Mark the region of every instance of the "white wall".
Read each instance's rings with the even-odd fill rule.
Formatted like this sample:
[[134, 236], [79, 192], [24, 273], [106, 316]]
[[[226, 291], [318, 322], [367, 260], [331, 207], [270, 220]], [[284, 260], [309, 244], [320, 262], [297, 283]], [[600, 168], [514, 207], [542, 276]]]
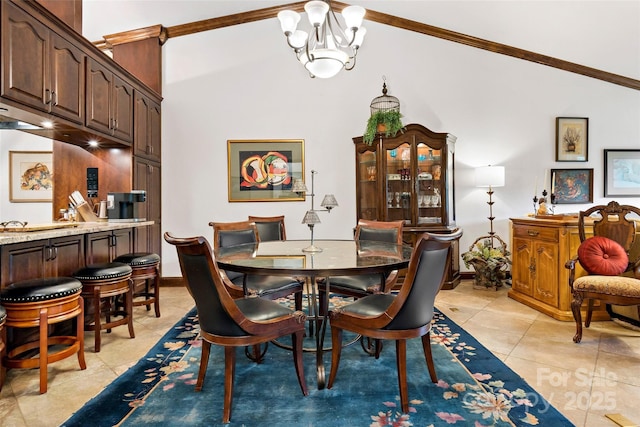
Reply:
[[[507, 241], [509, 237], [509, 218], [522, 216], [533, 210], [531, 201], [536, 175], [541, 182], [546, 169], [594, 168], [594, 203], [603, 202], [603, 148], [640, 148], [640, 92], [541, 65], [366, 21], [368, 32], [355, 69], [328, 80], [310, 79], [287, 46], [276, 19], [169, 39], [163, 48], [163, 229], [182, 236], [200, 234], [211, 237], [210, 221], [242, 220], [247, 214], [286, 215], [288, 238], [309, 238], [308, 229], [299, 222], [310, 204], [300, 202], [227, 203], [227, 139], [305, 139], [306, 179], [312, 169], [318, 170], [316, 185], [317, 194], [334, 193], [341, 205], [330, 214], [321, 214], [322, 224], [316, 227], [316, 238], [349, 238], [356, 220], [353, 137], [363, 133], [371, 100], [380, 94], [384, 74], [391, 94], [399, 98], [405, 123], [420, 123], [434, 131], [456, 134], [456, 196], [458, 225], [465, 231], [461, 244], [463, 250], [489, 229], [486, 190], [473, 187], [473, 168], [489, 164], [506, 166], [506, 186], [496, 189], [494, 211], [496, 231]], [[351, 1], [350, 3], [407, 18], [638, 79], [640, 75], [640, 1], [402, 1]], [[157, 24], [175, 25], [285, 2], [263, 1], [163, 1], [160, 8], [157, 2], [84, 0], [84, 34], [92, 41], [104, 35]], [[589, 162], [555, 163], [555, 117], [589, 117]], [[163, 276], [180, 275], [174, 248], [163, 246]], [[576, 212], [587, 205], [559, 205], [557, 212]], [[640, 197], [622, 200], [637, 205]]]

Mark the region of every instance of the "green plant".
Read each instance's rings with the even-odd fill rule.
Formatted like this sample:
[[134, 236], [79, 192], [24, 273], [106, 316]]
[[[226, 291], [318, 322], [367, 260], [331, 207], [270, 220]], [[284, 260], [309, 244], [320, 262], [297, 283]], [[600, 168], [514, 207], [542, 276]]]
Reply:
[[386, 111], [378, 111], [372, 114], [368, 120], [367, 123], [366, 129], [363, 136], [363, 141], [370, 146], [373, 142], [375, 137], [378, 132], [378, 125], [384, 125], [384, 129], [382, 132], [385, 137], [395, 137], [398, 132], [404, 129], [401, 119], [402, 116], [400, 112], [396, 110], [390, 110]]
[[486, 287], [501, 286], [502, 282], [506, 277], [507, 268], [511, 261], [508, 257], [510, 254], [506, 247], [506, 243], [496, 236], [492, 239], [498, 239], [501, 243], [501, 247], [494, 247], [491, 237], [487, 238], [482, 241], [478, 241], [466, 252], [462, 254], [462, 258], [466, 267], [472, 266], [476, 272], [476, 283]]

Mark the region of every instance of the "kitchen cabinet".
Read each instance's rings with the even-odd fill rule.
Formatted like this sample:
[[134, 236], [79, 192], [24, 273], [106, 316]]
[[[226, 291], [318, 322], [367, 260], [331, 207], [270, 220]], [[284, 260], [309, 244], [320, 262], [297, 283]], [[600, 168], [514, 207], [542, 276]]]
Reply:
[[136, 242], [136, 251], [146, 251], [155, 253], [161, 256], [161, 244], [162, 240], [161, 229], [161, 169], [160, 164], [134, 155], [134, 188], [137, 190], [146, 190], [146, 202], [141, 204], [139, 208], [141, 215], [150, 221], [154, 221], [154, 224], [146, 227], [137, 229]]
[[[436, 133], [419, 124], [408, 124], [404, 131], [392, 138], [383, 137], [380, 133], [371, 146], [364, 143], [362, 136], [353, 138], [356, 154], [356, 203], [357, 219], [364, 219], [384, 221], [404, 220], [403, 240], [408, 244], [415, 245], [420, 235], [425, 232], [451, 234], [456, 230], [455, 219], [454, 180], [454, 158], [456, 137], [448, 133]], [[445, 280], [444, 289], [454, 288], [460, 281], [459, 241], [452, 241], [453, 246], [450, 269]]]
[[86, 240], [85, 261], [87, 265], [92, 264], [112, 262], [118, 256], [134, 252], [134, 228], [125, 228], [109, 231], [92, 233], [86, 235]]
[[135, 91], [134, 112], [134, 155], [149, 159], [157, 162], [161, 162], [161, 110], [160, 103], [152, 99], [139, 91]]
[[93, 129], [117, 138], [130, 144], [133, 140], [133, 108], [134, 90], [133, 86], [120, 77], [112, 68], [92, 57], [88, 57], [86, 63], [86, 126]]
[[79, 124], [84, 124], [84, 109], [85, 53], [62, 35], [63, 31], [56, 32], [53, 23], [43, 23], [10, 1], [3, 1], [1, 5], [2, 57], [2, 98], [12, 100], [46, 113], [51, 113]]
[[[574, 321], [570, 306], [572, 297], [568, 281], [569, 271], [564, 266], [567, 261], [576, 255], [580, 242], [577, 225], [577, 217], [559, 216], [554, 219], [512, 218], [511, 242], [512, 254], [512, 286], [508, 293], [509, 297], [533, 308], [558, 320], [567, 321]], [[593, 320], [605, 320], [609, 318], [604, 306], [594, 300]], [[578, 264], [576, 271], [576, 277], [586, 274]]]
[[39, 240], [0, 246], [0, 289], [14, 282], [38, 278], [61, 276], [70, 276], [76, 271], [84, 266], [84, 235], [76, 235]]

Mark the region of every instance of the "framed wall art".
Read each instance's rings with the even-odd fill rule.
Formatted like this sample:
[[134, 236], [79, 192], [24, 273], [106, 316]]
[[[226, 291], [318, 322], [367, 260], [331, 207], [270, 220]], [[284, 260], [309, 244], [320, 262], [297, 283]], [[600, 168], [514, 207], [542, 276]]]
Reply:
[[556, 161], [561, 162], [588, 162], [588, 118], [556, 117]]
[[281, 201], [305, 201], [305, 195], [300, 195], [292, 191], [294, 180], [304, 180], [304, 140], [228, 140], [228, 198], [230, 202]]
[[640, 149], [604, 149], [604, 197], [636, 197], [640, 196]]
[[593, 202], [593, 169], [551, 169], [551, 194], [555, 195], [554, 204], [576, 204]]
[[53, 192], [53, 157], [52, 152], [28, 151], [9, 151], [9, 178], [10, 202], [52, 202]]

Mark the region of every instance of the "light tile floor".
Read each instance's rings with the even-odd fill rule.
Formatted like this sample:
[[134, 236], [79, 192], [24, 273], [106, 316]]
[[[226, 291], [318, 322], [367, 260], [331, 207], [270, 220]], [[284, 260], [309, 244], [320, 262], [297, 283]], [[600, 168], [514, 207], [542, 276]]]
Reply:
[[[457, 289], [440, 292], [436, 306], [471, 334], [521, 376], [577, 426], [599, 427], [616, 426], [604, 414], [619, 413], [640, 426], [640, 332], [624, 328], [612, 322], [595, 322], [585, 331], [581, 345], [571, 342], [575, 331], [573, 322], [560, 322], [508, 298], [506, 287], [499, 290], [474, 289], [471, 281], [464, 281]], [[185, 288], [169, 287], [161, 289], [161, 319], [141, 307], [135, 307], [135, 339], [129, 339], [126, 326], [115, 328], [111, 334], [104, 334], [101, 353], [93, 353], [93, 333], [87, 333], [86, 346], [87, 371], [80, 371], [75, 356], [49, 366], [49, 391], [43, 395], [38, 394], [38, 370], [10, 370], [0, 396], [0, 426], [58, 426], [140, 358], [194, 305]]]

